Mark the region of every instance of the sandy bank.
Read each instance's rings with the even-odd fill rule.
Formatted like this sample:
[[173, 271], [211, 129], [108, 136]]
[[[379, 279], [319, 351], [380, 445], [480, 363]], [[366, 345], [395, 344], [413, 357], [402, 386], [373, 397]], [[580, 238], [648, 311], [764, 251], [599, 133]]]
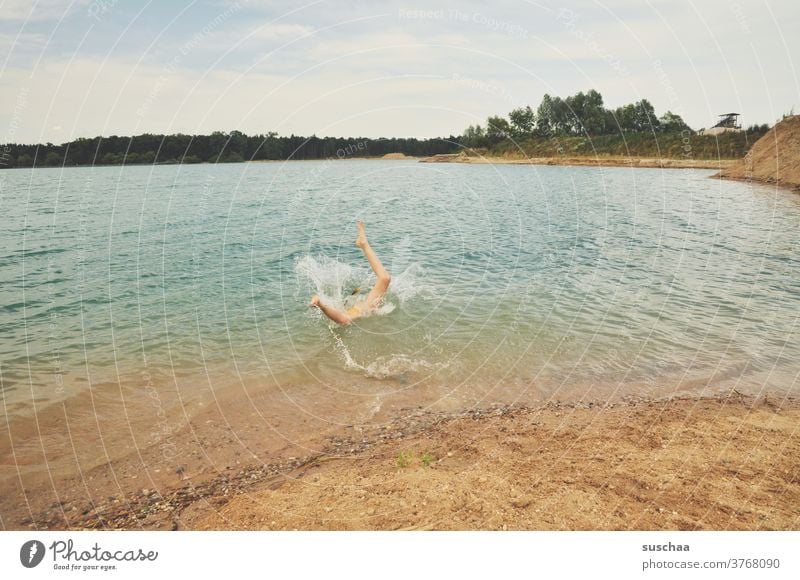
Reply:
[[425, 163], [455, 163], [478, 164], [552, 165], [569, 166], [618, 167], [667, 168], [687, 168], [718, 169], [725, 168], [736, 163], [736, 160], [719, 159], [710, 160], [686, 159], [619, 157], [548, 157], [534, 158], [469, 156], [457, 154], [447, 154], [423, 158], [418, 161]]
[[800, 190], [800, 115], [795, 115], [786, 118], [777, 124], [766, 134], [756, 142], [745, 157], [729, 167], [722, 170], [717, 176], [723, 178], [771, 183]]
[[[79, 507], [70, 522], [71, 528], [180, 529], [653, 529], [798, 529], [800, 522], [800, 403], [796, 400], [752, 399], [736, 394], [720, 398], [624, 402], [610, 405], [554, 403], [535, 408], [507, 406], [455, 414], [420, 413], [388, 424], [330, 438], [325, 452], [274, 464], [240, 468], [202, 483], [184, 482], [180, 487], [141, 491], [115, 503]], [[50, 528], [59, 528], [58, 520], [38, 521]]]

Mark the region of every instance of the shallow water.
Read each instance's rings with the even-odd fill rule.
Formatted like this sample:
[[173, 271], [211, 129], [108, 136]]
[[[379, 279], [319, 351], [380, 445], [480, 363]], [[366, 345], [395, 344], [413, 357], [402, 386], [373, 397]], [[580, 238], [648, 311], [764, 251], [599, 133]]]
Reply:
[[[372, 397], [392, 396], [421, 405], [467, 406], [499, 400], [601, 398], [726, 390], [784, 393], [796, 388], [800, 356], [800, 196], [770, 187], [711, 180], [709, 171], [568, 167], [494, 166], [358, 160], [217, 165], [4, 170], [1, 206], [7, 226], [0, 232], [0, 379], [6, 415], [24, 415], [37, 406], [91, 391], [100, 397], [106, 388], [136, 394], [148, 389], [175, 391], [178, 406], [243, 388], [283, 389], [289, 399], [301, 385], [305, 398], [334, 398], [341, 392]], [[358, 286], [366, 293], [373, 279], [366, 261], [354, 244], [356, 219], [365, 219], [372, 245], [394, 276], [384, 311], [347, 328], [334, 327], [306, 304], [317, 291], [340, 303]]]

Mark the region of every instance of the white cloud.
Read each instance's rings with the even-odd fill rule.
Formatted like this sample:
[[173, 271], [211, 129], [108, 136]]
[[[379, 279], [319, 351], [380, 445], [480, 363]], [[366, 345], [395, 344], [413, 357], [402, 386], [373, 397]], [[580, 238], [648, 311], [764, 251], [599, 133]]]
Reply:
[[40, 49], [45, 46], [47, 39], [46, 35], [35, 33], [26, 33], [14, 34], [0, 33], [0, 52], [10, 53], [12, 50], [16, 51], [30, 49]]
[[61, 18], [71, 11], [77, 10], [89, 4], [92, 0], [40, 0], [33, 2], [29, 0], [3, 0], [0, 4], [0, 20], [48, 20]]
[[[744, 2], [734, 11], [726, 2], [698, 5], [702, 19], [686, 4], [663, 1], [640, 3], [615, 0], [611, 15], [596, 3], [573, 3], [575, 13], [584, 12], [572, 28], [557, 19], [557, 11], [541, 11], [527, 4], [515, 12], [504, 4], [475, 6], [463, 8], [518, 25], [530, 33], [528, 37], [493, 30], [478, 22], [443, 19], [420, 21], [398, 19], [395, 15], [373, 18], [371, 9], [363, 3], [347, 3], [345, 14], [328, 1], [274, 23], [265, 12], [240, 10], [166, 71], [160, 63], [134, 64], [143, 55], [115, 53], [107, 63], [79, 52], [71, 65], [65, 59], [68, 48], [44, 55], [32, 78], [30, 68], [11, 62], [0, 79], [0, 129], [10, 123], [9, 112], [17, 87], [28, 87], [28, 102], [15, 134], [24, 142], [65, 140], [80, 136], [183, 131], [205, 133], [216, 130], [268, 131], [301, 134], [433, 136], [460, 132], [465, 126], [525, 104], [537, 105], [544, 91], [562, 96], [596, 87], [611, 107], [647, 97], [659, 111], [682, 109], [689, 124], [700, 128], [723, 109], [741, 110], [748, 122], [769, 122], [800, 100], [793, 54], [799, 50], [798, 39], [787, 34], [798, 22], [798, 10], [790, 3], [771, 3], [777, 22], [767, 10], [757, 11]], [[151, 50], [168, 63], [184, 44], [184, 38], [166, 36]], [[19, 41], [40, 49], [47, 36], [26, 31]], [[598, 53], [598, 49], [622, 61], [630, 74], [622, 75]], [[11, 46], [16, 36], [0, 33], [0, 47]], [[53, 10], [71, 3], [54, 1], [47, 4]]]
[[274, 23], [257, 27], [250, 32], [243, 35], [254, 39], [269, 40], [290, 40], [294, 38], [299, 38], [310, 34], [314, 31], [313, 27], [297, 24], [288, 24]]

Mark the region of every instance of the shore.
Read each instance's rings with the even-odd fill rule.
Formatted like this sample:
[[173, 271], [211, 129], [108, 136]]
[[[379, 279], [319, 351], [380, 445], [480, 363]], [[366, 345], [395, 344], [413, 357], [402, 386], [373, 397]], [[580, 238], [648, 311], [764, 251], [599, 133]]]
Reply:
[[733, 159], [721, 159], [703, 160], [687, 158], [676, 159], [666, 158], [610, 157], [505, 157], [468, 156], [457, 154], [446, 154], [430, 157], [420, 158], [419, 161], [425, 163], [455, 163], [480, 164], [552, 165], [569, 166], [661, 168], [674, 168], [723, 169], [733, 165], [738, 161]]
[[800, 192], [800, 114], [784, 118], [756, 142], [745, 157], [730, 167], [724, 168], [714, 177], [773, 185]]
[[[536, 407], [509, 405], [457, 413], [417, 412], [379, 426], [351, 428], [328, 438], [321, 453], [238, 467], [201, 480], [191, 478], [94, 503], [74, 498], [36, 513], [21, 529], [263, 529], [388, 530], [401, 529], [644, 530], [788, 530], [800, 528], [800, 400], [746, 397], [735, 392], [725, 397], [622, 401], [617, 403], [551, 403]], [[4, 513], [5, 529], [20, 529], [11, 523]]]

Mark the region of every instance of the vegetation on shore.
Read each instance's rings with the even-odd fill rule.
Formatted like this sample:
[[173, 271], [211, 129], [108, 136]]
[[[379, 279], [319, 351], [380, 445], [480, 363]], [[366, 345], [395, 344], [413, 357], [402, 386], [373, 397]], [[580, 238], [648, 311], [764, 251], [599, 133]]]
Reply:
[[769, 130], [767, 125], [752, 125], [742, 132], [732, 132], [719, 135], [701, 135], [686, 124], [680, 115], [669, 111], [658, 117], [652, 104], [646, 99], [612, 109], [604, 108], [602, 95], [594, 89], [563, 98], [546, 94], [535, 111], [529, 106], [513, 109], [507, 117], [490, 116], [484, 125], [468, 126], [459, 143], [480, 155], [496, 156], [544, 157], [620, 156], [633, 157], [698, 159], [742, 158], [753, 144]]
[[428, 139], [404, 138], [364, 138], [280, 136], [273, 132], [251, 135], [235, 130], [228, 133], [217, 131], [210, 135], [158, 134], [81, 138], [62, 144], [7, 144], [0, 147], [0, 168], [154, 164], [240, 162], [248, 160], [297, 160], [372, 157], [393, 153], [423, 157], [461, 152], [487, 156], [522, 157], [598, 157], [615, 156], [684, 159], [735, 159], [744, 157], [752, 144], [767, 132], [768, 125], [752, 125], [745, 131], [714, 136], [699, 134], [690, 128], [679, 115], [669, 111], [659, 117], [647, 99], [612, 109], [606, 109], [599, 91], [591, 90], [563, 98], [545, 95], [535, 111], [529, 106], [513, 109], [507, 117], [490, 116], [484, 125], [469, 126], [462, 135]]
[[465, 154], [492, 157], [541, 158], [586, 158], [609, 157], [696, 160], [742, 159], [755, 141], [762, 136], [762, 132], [748, 132], [728, 133], [716, 136], [680, 133], [636, 133], [593, 136], [556, 136], [549, 138], [505, 139], [487, 147], [474, 147], [465, 149]]
[[397, 138], [384, 139], [325, 137], [280, 136], [275, 133], [248, 135], [239, 131], [227, 133], [217, 131], [210, 135], [164, 134], [143, 134], [130, 137], [120, 136], [82, 138], [59, 145], [50, 143], [34, 145], [10, 144], [0, 147], [0, 168], [19, 167], [45, 167], [137, 164], [212, 163], [241, 162], [248, 160], [300, 160], [381, 156], [388, 153], [400, 152], [413, 156], [426, 156], [452, 152], [458, 147], [458, 137], [435, 139]]

